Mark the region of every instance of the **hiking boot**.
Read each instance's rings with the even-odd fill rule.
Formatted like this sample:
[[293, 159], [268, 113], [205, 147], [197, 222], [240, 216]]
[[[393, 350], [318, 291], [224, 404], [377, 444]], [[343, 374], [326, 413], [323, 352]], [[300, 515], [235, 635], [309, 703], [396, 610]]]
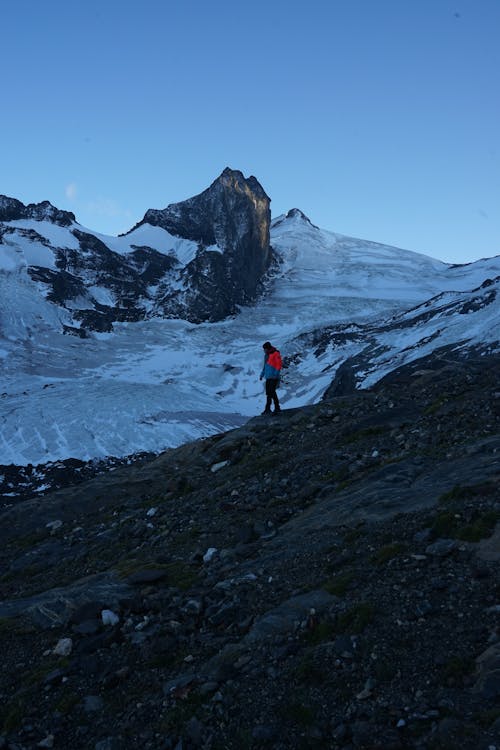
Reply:
[[281, 413], [281, 409], [279, 408], [274, 410], [273, 414], [276, 415]]
[[265, 409], [261, 414], [261, 415], [265, 415], [270, 414], [272, 413], [270, 409]]

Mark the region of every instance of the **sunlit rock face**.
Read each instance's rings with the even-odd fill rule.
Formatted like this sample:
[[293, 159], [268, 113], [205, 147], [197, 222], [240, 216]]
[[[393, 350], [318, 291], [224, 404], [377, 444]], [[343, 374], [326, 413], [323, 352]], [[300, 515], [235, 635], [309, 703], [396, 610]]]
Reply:
[[255, 300], [260, 283], [270, 264], [271, 254], [269, 235], [271, 218], [269, 198], [255, 177], [245, 178], [241, 172], [227, 168], [210, 187], [197, 196], [180, 203], [172, 204], [163, 210], [148, 210], [141, 223], [161, 227], [171, 234], [197, 243], [198, 251], [182, 272], [181, 289], [167, 290], [165, 296], [156, 305], [167, 314], [174, 312], [194, 322], [219, 320], [235, 312], [239, 305]]

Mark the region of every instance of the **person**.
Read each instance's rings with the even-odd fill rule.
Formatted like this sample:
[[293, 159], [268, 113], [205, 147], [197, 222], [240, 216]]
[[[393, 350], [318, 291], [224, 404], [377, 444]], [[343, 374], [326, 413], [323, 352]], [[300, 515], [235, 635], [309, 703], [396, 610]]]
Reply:
[[264, 354], [264, 365], [260, 376], [260, 380], [265, 379], [266, 405], [262, 414], [271, 414], [271, 403], [274, 403], [274, 415], [281, 411], [278, 397], [276, 391], [280, 381], [282, 362], [280, 353], [268, 340], [263, 344]]

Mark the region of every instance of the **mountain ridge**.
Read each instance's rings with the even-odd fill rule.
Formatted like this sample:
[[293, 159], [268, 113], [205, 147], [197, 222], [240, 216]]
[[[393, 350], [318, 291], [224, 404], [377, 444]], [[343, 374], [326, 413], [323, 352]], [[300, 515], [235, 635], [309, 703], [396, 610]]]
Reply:
[[[247, 304], [256, 298], [262, 282], [273, 260], [269, 242], [270, 200], [255, 177], [245, 178], [241, 172], [226, 168], [210, 187], [197, 196], [160, 210], [148, 209], [144, 218], [121, 238], [134, 237], [144, 225], [164, 230], [161, 252], [145, 243], [134, 244], [132, 239], [127, 253], [116, 253], [102, 235], [96, 235], [77, 225], [74, 214], [57, 209], [47, 201], [26, 206], [19, 201], [2, 196], [0, 203], [0, 222], [7, 225], [0, 236], [0, 240], [13, 232], [8, 222], [27, 220], [36, 222], [47, 221], [69, 229], [77, 243], [70, 239], [70, 250], [55, 246], [51, 273], [34, 270], [35, 280], [50, 287], [49, 298], [63, 307], [73, 307], [76, 296], [87, 301], [84, 312], [74, 314], [76, 324], [91, 330], [110, 331], [114, 321], [144, 319], [152, 310], [155, 315], [165, 317], [181, 317], [195, 322], [220, 320], [236, 312], [238, 305]], [[82, 288], [91, 285], [111, 289], [114, 303], [104, 305]], [[176, 254], [175, 246], [183, 243], [190, 248], [184, 262]], [[73, 262], [68, 270], [68, 252]], [[74, 278], [63, 276], [69, 271]]]

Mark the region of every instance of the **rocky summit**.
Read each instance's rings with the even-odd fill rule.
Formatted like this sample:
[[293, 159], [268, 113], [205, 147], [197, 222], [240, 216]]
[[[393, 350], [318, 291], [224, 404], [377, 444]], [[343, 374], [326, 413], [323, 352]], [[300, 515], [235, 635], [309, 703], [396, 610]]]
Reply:
[[[60, 308], [68, 320], [63, 326], [63, 331], [86, 339], [90, 331], [110, 332], [114, 322], [135, 322], [151, 318], [181, 318], [190, 322], [217, 321], [236, 313], [240, 306], [256, 300], [273, 259], [270, 243], [270, 199], [255, 177], [245, 178], [241, 172], [226, 168], [210, 187], [199, 195], [161, 210], [150, 209], [134, 228], [118, 239], [88, 232], [77, 223], [73, 214], [56, 208], [47, 201], [26, 206], [18, 200], [0, 195], [0, 246], [7, 259], [5, 268], [9, 271], [21, 263], [46, 299]], [[47, 223], [65, 231], [47, 231]], [[23, 249], [29, 248], [28, 258], [23, 256]]]
[[15, 750], [33, 748], [191, 750], [312, 748], [402, 750], [489, 750], [500, 747], [500, 625], [499, 356], [438, 351], [393, 372], [370, 388], [328, 398], [317, 404], [252, 419], [240, 428], [173, 449], [139, 465], [122, 466], [86, 481], [3, 509], [0, 527], [2, 671], [0, 681], [0, 747]]
[[44, 201], [40, 203], [24, 205], [21, 201], [0, 194], [0, 222], [5, 222], [25, 220], [43, 221], [44, 220], [50, 221], [62, 227], [68, 227], [75, 221], [75, 217], [73, 213], [56, 208], [48, 201]]
[[188, 319], [198, 322], [205, 320], [215, 321], [235, 312], [238, 306], [254, 300], [263, 278], [271, 263], [270, 232], [271, 215], [269, 198], [256, 178], [252, 176], [246, 179], [241, 172], [226, 168], [210, 187], [199, 195], [180, 203], [172, 204], [163, 210], [148, 210], [137, 228], [144, 224], [161, 227], [172, 235], [196, 242], [200, 250], [190, 265], [185, 280], [189, 287], [179, 309], [180, 316], [189, 310]]

